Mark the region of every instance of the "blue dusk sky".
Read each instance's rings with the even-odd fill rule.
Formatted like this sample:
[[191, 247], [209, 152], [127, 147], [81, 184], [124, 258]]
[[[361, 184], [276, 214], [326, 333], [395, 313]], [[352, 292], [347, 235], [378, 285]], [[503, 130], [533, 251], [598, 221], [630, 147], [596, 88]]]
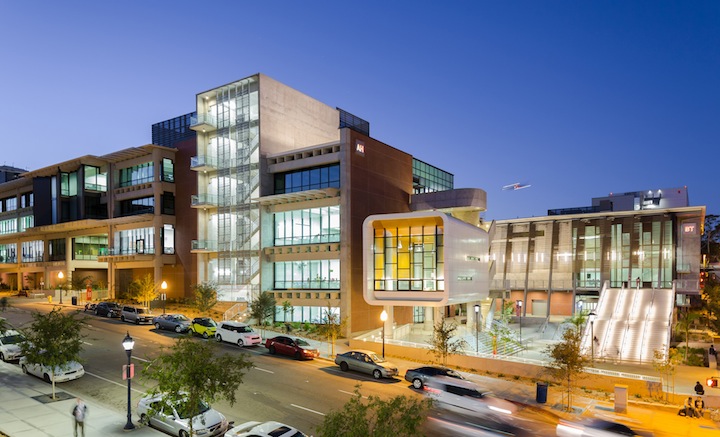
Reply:
[[[720, 1], [355, 1], [73, 1], [52, 2], [0, 0], [0, 88], [3, 129], [0, 164], [32, 170], [88, 154], [98, 155], [151, 143], [151, 124], [193, 111], [196, 93], [261, 72], [327, 104], [342, 108], [370, 122], [371, 136], [455, 175], [455, 188], [482, 188], [488, 194], [487, 220], [546, 215], [548, 209], [591, 205], [591, 198], [621, 192], [688, 186], [691, 205], [706, 205], [709, 214], [720, 214], [717, 159], [720, 124]], [[503, 191], [502, 186], [517, 182], [532, 184], [527, 190]]]

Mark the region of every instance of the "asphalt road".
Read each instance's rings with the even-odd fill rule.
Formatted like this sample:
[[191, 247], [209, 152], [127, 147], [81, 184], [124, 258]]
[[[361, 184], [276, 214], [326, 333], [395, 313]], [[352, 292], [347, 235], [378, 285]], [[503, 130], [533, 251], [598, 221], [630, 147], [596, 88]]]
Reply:
[[[217, 402], [212, 406], [234, 422], [275, 420], [293, 426], [309, 434], [313, 433], [328, 412], [341, 408], [351, 397], [357, 385], [361, 383], [361, 394], [365, 397], [373, 395], [385, 398], [400, 395], [423, 396], [402, 378], [375, 380], [370, 376], [352, 372], [343, 372], [333, 363], [325, 360], [297, 361], [289, 357], [270, 355], [264, 346], [242, 348], [228, 343], [220, 343], [216, 353], [247, 353], [254, 366], [246, 375], [236, 395], [237, 401], [233, 407], [226, 402]], [[127, 404], [127, 382], [122, 379], [122, 369], [128, 358], [120, 343], [128, 332], [135, 341], [132, 360], [136, 367], [136, 377], [132, 382], [132, 409], [153, 382], [141, 379], [142, 367], [158, 356], [181, 335], [168, 331], [158, 331], [151, 325], [137, 325], [100, 317], [87, 313], [85, 320], [85, 345], [82, 355], [86, 376], [77, 380], [59, 384], [59, 390], [63, 388], [124, 412]], [[427, 424], [428, 435], [445, 435], [444, 429], [448, 429], [448, 435], [487, 435], [488, 428], [502, 427], [484, 420], [454, 417], [437, 412]], [[49, 312], [51, 307], [46, 304], [19, 301], [13, 303], [14, 307], [3, 314], [13, 326], [25, 327], [32, 322], [31, 311]], [[525, 414], [520, 425], [528, 429], [548, 431], [555, 426], [533, 420], [532, 415]], [[63, 307], [63, 312], [75, 311], [71, 308]], [[197, 337], [195, 341], [213, 341]]]

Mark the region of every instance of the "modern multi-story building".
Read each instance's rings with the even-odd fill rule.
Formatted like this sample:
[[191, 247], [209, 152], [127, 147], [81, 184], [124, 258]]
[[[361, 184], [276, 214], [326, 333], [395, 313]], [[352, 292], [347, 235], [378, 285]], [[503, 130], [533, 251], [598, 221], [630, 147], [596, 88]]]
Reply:
[[18, 178], [0, 185], [0, 197], [3, 206], [0, 215], [0, 279], [11, 287], [21, 289], [53, 289], [64, 283], [85, 278], [91, 287], [107, 289], [111, 297], [126, 290], [130, 283], [141, 275], [151, 274], [158, 283], [164, 280], [170, 284], [169, 293], [188, 280], [176, 252], [175, 240], [176, 210], [175, 161], [176, 149], [154, 145], [147, 145], [98, 156], [88, 155], [43, 168], [22, 173]]
[[[264, 75], [258, 74], [197, 95], [197, 118], [192, 127], [197, 133], [198, 155], [192, 160], [192, 168], [198, 172], [198, 190], [191, 203], [198, 211], [198, 238], [193, 243], [193, 252], [198, 254], [198, 280], [216, 282], [220, 288], [220, 299], [246, 301], [263, 291], [271, 292], [278, 302], [277, 320], [322, 321], [327, 310], [348, 320], [348, 332], [377, 328], [382, 306], [369, 304], [363, 297], [363, 221], [372, 214], [412, 212], [413, 193], [431, 193], [453, 189], [453, 176], [371, 137], [369, 123], [341, 109], [330, 107]], [[409, 323], [414, 319], [410, 306], [397, 316]], [[424, 238], [437, 239], [437, 229]], [[412, 286], [424, 276], [412, 276]], [[442, 274], [436, 274], [435, 281], [442, 283]], [[289, 312], [281, 306], [286, 303], [293, 308]], [[476, 223], [480, 208], [474, 206]], [[483, 191], [481, 208], [485, 208]], [[431, 283], [429, 276], [423, 283]]]
[[490, 286], [490, 295], [514, 303], [517, 316], [525, 318], [524, 323], [539, 322], [553, 316], [568, 316], [582, 310], [593, 314], [594, 336], [598, 338], [598, 351], [610, 355], [614, 359], [650, 361], [654, 350], [668, 347], [674, 307], [687, 305], [695, 298], [699, 298], [700, 244], [706, 208], [688, 206], [686, 188], [675, 188], [626, 193], [593, 200], [593, 206], [550, 210], [548, 216], [498, 221], [493, 224], [490, 254], [490, 262], [495, 273]]

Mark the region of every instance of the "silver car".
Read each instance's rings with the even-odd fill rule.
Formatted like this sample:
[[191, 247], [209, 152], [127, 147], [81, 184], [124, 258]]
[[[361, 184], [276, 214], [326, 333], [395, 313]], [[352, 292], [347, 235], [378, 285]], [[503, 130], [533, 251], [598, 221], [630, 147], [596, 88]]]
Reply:
[[372, 351], [366, 350], [353, 350], [336, 356], [335, 363], [338, 364], [343, 371], [354, 370], [372, 375], [375, 379], [379, 379], [383, 377], [387, 378], [391, 378], [398, 375], [398, 368], [393, 364], [388, 362], [383, 358]]
[[190, 420], [192, 420], [193, 436], [213, 437], [223, 435], [229, 427], [229, 423], [223, 414], [213, 409], [206, 403], [201, 401], [199, 407], [199, 414], [191, 418], [182, 404], [172, 404], [161, 395], [143, 397], [138, 403], [137, 410], [141, 423], [146, 424], [175, 436], [184, 437], [190, 437]]
[[164, 314], [153, 318], [153, 324], [157, 330], [171, 330], [180, 333], [189, 331], [191, 322], [189, 318], [182, 314]]

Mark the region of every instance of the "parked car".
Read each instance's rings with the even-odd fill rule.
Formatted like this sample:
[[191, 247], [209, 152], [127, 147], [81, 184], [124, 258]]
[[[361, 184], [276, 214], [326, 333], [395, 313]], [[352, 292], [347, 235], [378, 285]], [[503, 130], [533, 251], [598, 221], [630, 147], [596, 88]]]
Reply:
[[164, 314], [155, 317], [152, 321], [157, 330], [165, 329], [174, 331], [178, 333], [186, 332], [190, 330], [191, 320], [186, 316], [182, 314]]
[[299, 338], [291, 338], [283, 335], [267, 339], [264, 346], [268, 349], [270, 354], [280, 354], [294, 357], [299, 360], [302, 359], [312, 359], [320, 356], [319, 351], [304, 340]]
[[84, 312], [94, 312], [97, 305], [97, 303], [93, 303], [89, 302], [85, 304], [84, 308]]
[[561, 418], [556, 428], [556, 435], [560, 437], [604, 437], [627, 436], [651, 436], [653, 433], [643, 430], [635, 430], [623, 424], [601, 419], [589, 419], [575, 423]]
[[376, 379], [380, 379], [381, 377], [392, 378], [398, 374], [398, 370], [395, 365], [386, 361], [383, 357], [379, 356], [374, 352], [367, 350], [354, 350], [336, 355], [335, 363], [339, 365], [342, 371], [353, 370], [370, 374]]
[[0, 360], [6, 361], [19, 360], [22, 356], [21, 344], [25, 341], [25, 337], [16, 330], [8, 330], [3, 333], [0, 333]]
[[278, 422], [272, 421], [265, 422], [251, 421], [234, 427], [225, 433], [225, 437], [307, 437], [307, 435], [293, 427]]
[[424, 389], [425, 393], [432, 399], [435, 406], [462, 414], [479, 415], [510, 415], [517, 412], [517, 406], [511, 402], [494, 396], [491, 392], [483, 389], [470, 381], [446, 376], [436, 376], [427, 380]]
[[54, 379], [55, 383], [68, 381], [80, 378], [85, 374], [84, 367], [79, 363], [75, 361], [71, 361], [61, 366], [56, 366], [53, 373], [50, 367], [40, 364], [32, 364], [28, 362], [26, 357], [21, 357], [19, 363], [24, 373], [36, 376], [50, 383]]
[[437, 376], [445, 376], [460, 379], [465, 379], [461, 374], [449, 368], [433, 366], [425, 366], [407, 370], [404, 379], [412, 384], [415, 389], [422, 389], [428, 379]]
[[211, 337], [215, 337], [217, 326], [216, 322], [212, 318], [206, 317], [199, 317], [192, 320], [190, 327], [191, 332], [195, 334], [202, 335], [202, 337], [206, 339]]
[[110, 318], [119, 318], [122, 308], [120, 305], [114, 302], [99, 302], [95, 308], [95, 315], [102, 316]]
[[215, 338], [219, 342], [223, 341], [237, 344], [238, 346], [255, 345], [261, 344], [261, 336], [253, 330], [249, 325], [243, 323], [232, 321], [222, 321], [216, 328]]
[[122, 311], [120, 317], [122, 321], [132, 322], [136, 324], [146, 323], [150, 325], [153, 321], [153, 317], [148, 308], [144, 307], [127, 305], [122, 307]]
[[228, 430], [229, 423], [223, 414], [213, 409], [206, 402], [201, 401], [199, 407], [199, 414], [191, 418], [187, 411], [188, 409], [186, 403], [172, 403], [161, 394], [152, 396], [146, 396], [140, 399], [137, 406], [137, 413], [140, 417], [140, 422], [176, 436], [185, 437], [190, 437], [190, 420], [192, 420], [193, 436], [211, 437], [222, 435]]

